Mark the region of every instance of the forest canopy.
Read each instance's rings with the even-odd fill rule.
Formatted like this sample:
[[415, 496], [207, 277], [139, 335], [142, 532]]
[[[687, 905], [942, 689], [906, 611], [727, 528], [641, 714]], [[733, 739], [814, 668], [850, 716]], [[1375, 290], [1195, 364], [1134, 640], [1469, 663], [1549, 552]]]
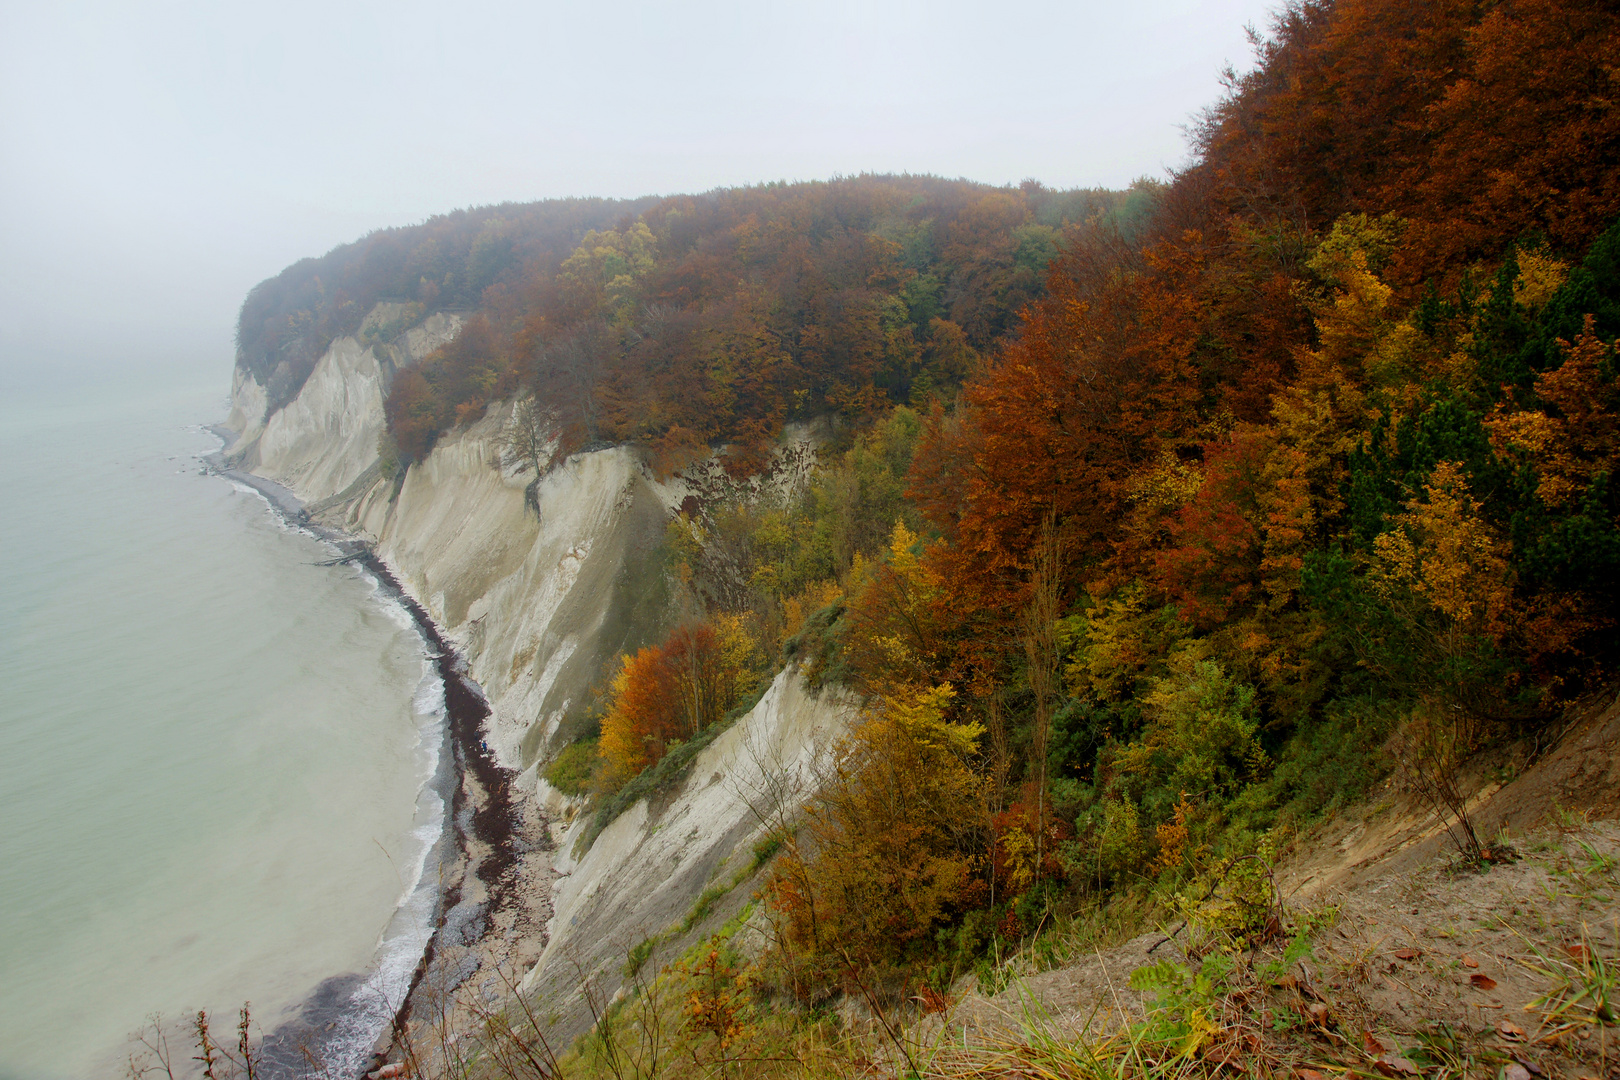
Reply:
[[237, 335], [242, 365], [269, 388], [272, 409], [289, 401], [332, 339], [356, 331], [374, 302], [394, 299], [467, 317], [459, 339], [397, 380], [388, 403], [389, 425], [405, 460], [419, 459], [443, 431], [478, 416], [489, 402], [522, 391], [547, 404], [570, 449], [610, 442], [638, 441], [672, 463], [706, 453], [711, 444], [738, 443], [737, 467], [750, 468], [785, 421], [833, 413], [856, 418], [935, 393], [948, 400], [984, 351], [1006, 335], [1023, 307], [1043, 293], [1047, 266], [1062, 248], [1067, 228], [1090, 221], [1129, 235], [1148, 217], [1161, 185], [1144, 180], [1128, 191], [1051, 191], [1034, 182], [1008, 189], [926, 177], [867, 176], [822, 183], [786, 183], [638, 201], [570, 200], [460, 212], [408, 229], [386, 230], [291, 268], [255, 289], [244, 305]]
[[[838, 418], [809, 482], [782, 503], [698, 506], [671, 525], [668, 563], [695, 608], [693, 625], [625, 661], [605, 704], [603, 783], [617, 786], [747, 699], [717, 656], [768, 653], [857, 691], [866, 705], [804, 827], [785, 836], [768, 895], [784, 925], [787, 989], [811, 1000], [852, 966], [912, 966], [942, 983], [1062, 909], [1143, 890], [1167, 904], [1193, 880], [1213, 887], [1240, 854], [1277, 851], [1296, 830], [1399, 765], [1416, 789], [1440, 794], [1473, 750], [1525, 735], [1616, 674], [1620, 584], [1620, 11], [1570, 0], [1293, 0], [1257, 40], [1257, 60], [1196, 123], [1193, 162], [1167, 181], [1116, 192], [994, 188], [922, 177], [865, 177], [641, 201], [499, 208], [369, 238], [260, 286], [243, 310], [243, 360], [281, 402], [307, 356], [385, 294], [466, 313], [457, 341], [396, 380], [387, 408], [404, 459], [503, 397], [540, 400], [565, 449], [632, 441], [664, 472], [725, 448], [728, 470], [762, 469], [787, 421]], [[1465, 855], [1484, 847], [1460, 819]]]

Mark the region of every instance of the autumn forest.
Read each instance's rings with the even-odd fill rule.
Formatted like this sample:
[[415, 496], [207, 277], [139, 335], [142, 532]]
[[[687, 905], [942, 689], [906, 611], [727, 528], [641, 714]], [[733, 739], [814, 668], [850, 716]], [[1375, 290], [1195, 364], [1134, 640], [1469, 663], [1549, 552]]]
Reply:
[[[291, 268], [253, 291], [242, 311], [238, 347], [276, 406], [289, 401], [326, 347], [382, 299], [465, 316], [458, 338], [391, 383], [386, 457], [403, 468], [499, 402], [542, 432], [521, 454], [536, 477], [576, 451], [628, 443], [665, 479], [713, 459], [726, 479], [670, 523], [662, 558], [675, 615], [603, 678], [594, 735], [561, 751], [547, 775], [604, 818], [669, 778], [792, 661], [814, 685], [861, 695], [862, 720], [837, 749], [836, 778], [773, 843], [764, 899], [783, 926], [773, 992], [814, 1003], [860, 972], [945, 985], [1059, 914], [1160, 905], [1249, 852], [1277, 853], [1303, 828], [1395, 771], [1446, 815], [1458, 766], [1482, 747], [1532, 731], [1617, 675], [1620, 577], [1620, 15], [1603, 5], [1559, 0], [1293, 0], [1256, 41], [1257, 59], [1195, 123], [1188, 166], [1121, 191], [1001, 187], [921, 176], [866, 176], [627, 201], [569, 200], [471, 210], [376, 234]], [[777, 498], [768, 482], [787, 431], [820, 433], [808, 480]], [[1490, 841], [1461, 820], [1464, 855], [1489, 858]]]

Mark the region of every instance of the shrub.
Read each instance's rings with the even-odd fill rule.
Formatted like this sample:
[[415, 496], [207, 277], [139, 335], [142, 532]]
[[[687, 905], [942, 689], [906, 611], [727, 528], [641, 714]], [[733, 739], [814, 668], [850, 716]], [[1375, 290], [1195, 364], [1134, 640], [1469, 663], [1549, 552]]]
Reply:
[[783, 946], [807, 961], [807, 973], [824, 978], [850, 964], [865, 967], [897, 963], [930, 946], [935, 926], [945, 918], [968, 882], [971, 858], [982, 837], [983, 781], [968, 767], [983, 727], [946, 719], [955, 692], [948, 686], [899, 690], [870, 712], [836, 749], [834, 773], [807, 809], [803, 829], [788, 840], [766, 887], [771, 904], [784, 918]]
[[583, 796], [589, 792], [593, 773], [598, 758], [597, 739], [588, 739], [575, 742], [564, 748], [546, 767], [543, 774], [547, 782], [554, 788], [565, 795], [573, 797]]

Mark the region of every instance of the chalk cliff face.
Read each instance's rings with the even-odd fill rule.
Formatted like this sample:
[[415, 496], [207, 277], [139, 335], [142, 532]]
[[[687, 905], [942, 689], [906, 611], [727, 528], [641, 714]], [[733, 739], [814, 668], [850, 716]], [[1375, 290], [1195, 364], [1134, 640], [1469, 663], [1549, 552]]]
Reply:
[[[335, 340], [293, 402], [266, 418], [264, 388], [238, 369], [228, 424], [239, 436], [227, 452], [236, 463], [291, 489], [319, 521], [365, 538], [462, 651], [494, 708], [487, 739], [502, 765], [524, 772], [527, 788], [562, 814], [567, 804], [534, 775], [537, 767], [576, 736], [619, 654], [662, 636], [674, 616], [658, 551], [668, 522], [691, 490], [683, 481], [658, 482], [628, 446], [577, 454], [552, 469], [538, 484], [538, 514], [525, 500], [533, 472], [503, 463], [503, 435], [511, 421], [510, 406], [495, 404], [480, 421], [443, 437], [425, 460], [394, 477], [377, 458], [384, 399], [394, 371], [422, 358], [457, 332], [454, 316], [436, 315], [374, 349], [347, 337]], [[554, 860], [560, 879], [546, 951], [524, 985], [546, 996], [560, 1036], [583, 1031], [590, 1015], [581, 993], [587, 983], [610, 996], [619, 987], [626, 949], [648, 938], [667, 938], [665, 949], [681, 946], [667, 931], [715, 879], [730, 882], [747, 862], [770, 803], [787, 787], [802, 788], [854, 710], [845, 697], [809, 694], [794, 671], [784, 671], [756, 708], [702, 752], [678, 789], [626, 810], [576, 863], [573, 849], [583, 818], [559, 835]], [[734, 912], [754, 887], [743, 882], [684, 936], [701, 933]], [[360, 332], [398, 318], [380, 304]]]
[[376, 342], [371, 347], [352, 337], [337, 338], [319, 361], [293, 401], [267, 417], [267, 391], [239, 366], [233, 382], [232, 409], [226, 425], [241, 435], [226, 453], [254, 471], [290, 488], [307, 503], [319, 502], [345, 491], [378, 457], [378, 441], [385, 428], [383, 402], [394, 371], [418, 362], [454, 337], [460, 325], [459, 316], [437, 313], [389, 341], [377, 340], [377, 331], [400, 319], [406, 304], [378, 304], [362, 323], [360, 337]]
[[[584, 817], [573, 822], [560, 838], [555, 864], [560, 876], [553, 893], [554, 914], [545, 953], [521, 988], [537, 995], [542, 1009], [561, 1018], [555, 1033], [568, 1040], [589, 1028], [589, 1008], [580, 1008], [582, 990], [594, 991], [604, 1001], [619, 988], [628, 951], [651, 938], [654, 946], [644, 962], [653, 972], [736, 913], [756, 892], [754, 847], [796, 810], [813, 787], [832, 746], [846, 725], [854, 703], [838, 694], [813, 695], [793, 669], [781, 671], [757, 706], [698, 755], [684, 780], [671, 793], [635, 804], [605, 829], [576, 861], [574, 842], [588, 825]], [[710, 912], [693, 920], [685, 935], [671, 931], [692, 916], [696, 900], [711, 887]], [[762, 942], [739, 942], [747, 950]]]
[[[442, 439], [429, 456], [400, 477], [387, 476], [378, 458], [378, 439], [384, 429], [383, 403], [394, 369], [415, 362], [455, 335], [456, 318], [437, 314], [378, 350], [348, 336], [334, 341], [292, 403], [261, 420], [263, 389], [238, 371], [231, 418], [243, 434], [227, 452], [234, 461], [293, 490], [318, 520], [369, 540], [405, 586], [459, 645], [495, 709], [489, 738], [502, 764], [518, 770], [574, 736], [591, 688], [613, 657], [659, 630], [665, 614], [661, 570], [652, 559], [668, 518], [668, 502], [683, 497], [683, 490], [654, 483], [632, 451], [621, 448], [574, 456], [553, 470], [538, 487], [539, 515], [526, 505], [524, 491], [534, 474], [501, 467], [502, 438], [511, 410], [497, 404], [482, 421]], [[393, 312], [374, 311], [365, 326], [384, 323]]]
[[538, 488], [538, 515], [525, 504], [524, 489], [533, 474], [504, 471], [495, 465], [508, 412], [499, 406], [485, 419], [441, 441], [425, 462], [408, 470], [400, 486], [378, 481], [350, 505], [327, 512], [332, 522], [376, 542], [376, 550], [461, 648], [495, 710], [489, 739], [502, 765], [520, 770], [575, 735], [592, 686], [601, 683], [613, 658], [662, 629], [667, 613], [662, 567], [655, 556], [668, 520], [667, 491], [651, 481], [634, 453], [624, 447], [573, 456], [545, 477]]

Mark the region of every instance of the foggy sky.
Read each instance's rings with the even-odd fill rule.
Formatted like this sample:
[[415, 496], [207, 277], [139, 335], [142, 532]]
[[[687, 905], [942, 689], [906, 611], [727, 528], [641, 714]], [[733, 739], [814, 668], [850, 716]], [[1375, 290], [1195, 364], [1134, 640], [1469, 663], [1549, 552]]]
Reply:
[[926, 172], [999, 184], [1035, 177], [1050, 186], [1123, 186], [1186, 161], [1185, 124], [1219, 95], [1221, 68], [1251, 64], [1244, 24], [1265, 30], [1273, 3], [1250, 0], [1109, 2], [761, 2], [620, 3], [60, 2], [0, 1], [0, 363], [206, 363], [228, 381], [235, 314], [248, 288], [289, 264], [381, 227], [409, 224], [460, 207], [570, 195], [632, 196], [871, 172]]

